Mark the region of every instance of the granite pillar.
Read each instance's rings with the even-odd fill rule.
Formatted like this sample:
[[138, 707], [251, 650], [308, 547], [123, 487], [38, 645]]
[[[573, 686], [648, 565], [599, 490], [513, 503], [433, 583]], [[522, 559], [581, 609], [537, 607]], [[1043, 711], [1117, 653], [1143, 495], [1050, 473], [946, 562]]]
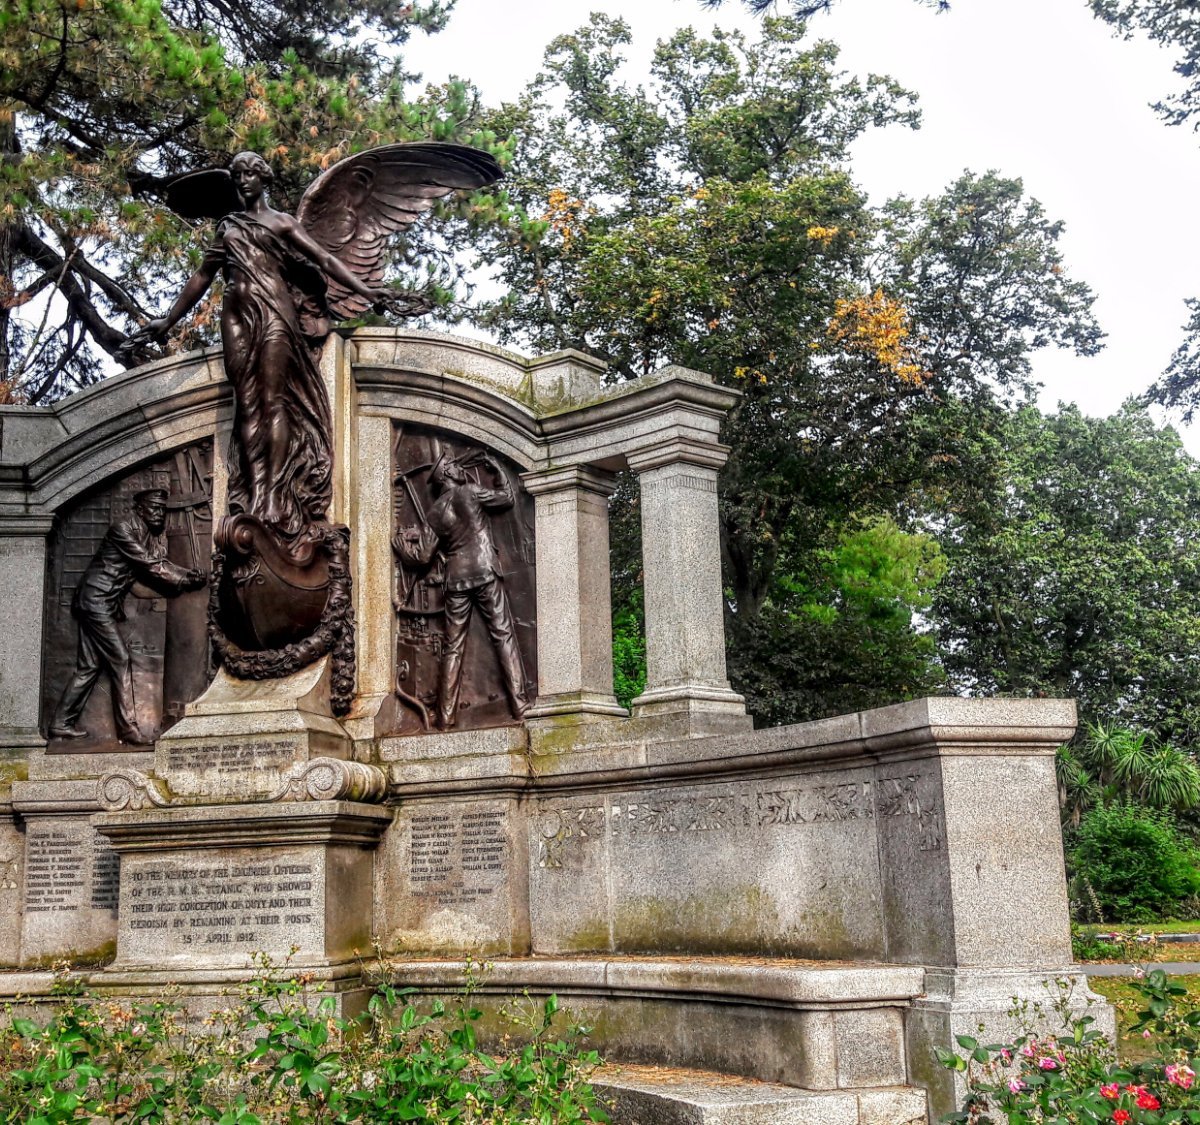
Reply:
[[718, 516], [717, 473], [727, 456], [727, 448], [716, 443], [675, 438], [629, 455], [628, 462], [640, 481], [646, 624], [647, 678], [645, 690], [633, 703], [634, 716], [688, 712], [723, 712], [744, 715], [744, 699], [730, 688], [726, 674]]
[[4, 624], [4, 642], [0, 647], [0, 756], [7, 751], [23, 754], [46, 746], [39, 728], [41, 693], [41, 655], [47, 536], [52, 526], [49, 517], [31, 518], [6, 518], [0, 521], [0, 619]]
[[363, 415], [356, 419], [354, 439], [347, 459], [353, 462], [354, 470], [350, 509], [353, 531], [351, 539], [352, 581], [356, 631], [356, 696], [351, 714], [343, 720], [344, 727], [357, 744], [389, 732], [395, 722], [395, 618], [392, 611], [394, 570], [392, 550], [392, 463], [393, 423], [386, 415]]
[[570, 716], [625, 716], [613, 694], [613, 676], [608, 516], [608, 499], [614, 483], [611, 474], [578, 466], [524, 474], [521, 479], [535, 499], [538, 626], [538, 698], [527, 717]]
[[1072, 700], [979, 700], [937, 697], [862, 713], [862, 735], [873, 758], [882, 906], [887, 929], [886, 960], [926, 966], [926, 994], [916, 999], [905, 1025], [914, 1083], [928, 1090], [933, 1114], [949, 1113], [962, 1102], [963, 1077], [938, 1066], [933, 1053], [963, 1033], [1001, 1042], [1022, 1033], [1013, 1011], [1022, 1004], [1042, 1027], [1058, 1025], [1059, 1009], [1071, 1016], [1091, 1015], [1100, 1031], [1113, 1035], [1113, 1011], [1089, 986], [1072, 957], [1069, 910], [1054, 768], [1055, 749], [1073, 735], [1076, 718]]

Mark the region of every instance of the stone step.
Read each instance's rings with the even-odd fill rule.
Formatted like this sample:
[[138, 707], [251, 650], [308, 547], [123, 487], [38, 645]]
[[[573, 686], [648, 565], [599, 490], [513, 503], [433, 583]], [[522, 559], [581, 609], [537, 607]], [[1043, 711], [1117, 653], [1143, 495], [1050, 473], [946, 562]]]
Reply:
[[705, 1071], [649, 1066], [608, 1066], [597, 1073], [592, 1082], [599, 1095], [608, 1106], [613, 1125], [927, 1125], [926, 1093], [910, 1087], [888, 1087], [811, 1091]]

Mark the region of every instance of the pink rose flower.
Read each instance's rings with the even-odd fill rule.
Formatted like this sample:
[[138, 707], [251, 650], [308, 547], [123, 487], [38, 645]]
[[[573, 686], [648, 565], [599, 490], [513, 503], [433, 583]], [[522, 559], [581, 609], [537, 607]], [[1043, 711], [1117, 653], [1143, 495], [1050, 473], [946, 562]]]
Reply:
[[1057, 1061], [1055, 1059], [1048, 1057], [1044, 1057], [1038, 1061], [1039, 1067], [1044, 1070], [1050, 1070], [1057, 1069], [1058, 1065]]
[[1016, 1094], [1025, 1088], [1025, 1084], [1020, 1079], [1013, 1077], [1008, 1080], [1008, 1087], [1011, 1093]]
[[1100, 1092], [1103, 1097], [1107, 1099], [1114, 1100], [1118, 1099], [1120, 1095], [1120, 1088], [1118, 1083], [1113, 1083], [1100, 1086]]
[[1185, 1064], [1173, 1064], [1165, 1066], [1165, 1072], [1168, 1082], [1183, 1089], [1190, 1089], [1195, 1079], [1195, 1072]]

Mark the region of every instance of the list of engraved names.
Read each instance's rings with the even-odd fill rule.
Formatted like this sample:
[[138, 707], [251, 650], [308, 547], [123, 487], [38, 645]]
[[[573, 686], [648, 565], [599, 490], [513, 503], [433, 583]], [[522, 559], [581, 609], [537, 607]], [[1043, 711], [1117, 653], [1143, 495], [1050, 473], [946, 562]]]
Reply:
[[26, 896], [25, 911], [29, 913], [77, 911], [86, 904], [87, 886], [84, 876], [81, 854], [84, 844], [81, 833], [64, 826], [31, 826], [27, 834], [26, 865]]
[[440, 905], [465, 905], [492, 894], [502, 880], [507, 846], [504, 830], [505, 813], [500, 810], [477, 810], [465, 812], [444, 807], [435, 812], [413, 814], [410, 826], [410, 885], [413, 896], [419, 899], [433, 899]]

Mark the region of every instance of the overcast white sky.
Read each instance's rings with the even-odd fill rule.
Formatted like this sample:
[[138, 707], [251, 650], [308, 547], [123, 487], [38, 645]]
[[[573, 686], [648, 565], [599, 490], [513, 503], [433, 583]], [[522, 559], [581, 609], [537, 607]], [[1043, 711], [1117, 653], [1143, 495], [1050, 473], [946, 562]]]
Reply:
[[[894, 194], [924, 195], [938, 192], [965, 168], [1019, 175], [1050, 216], [1067, 222], [1062, 244], [1070, 272], [1098, 292], [1097, 316], [1109, 335], [1104, 353], [1088, 360], [1052, 350], [1037, 354], [1034, 370], [1044, 385], [1043, 408], [1068, 399], [1094, 415], [1110, 412], [1157, 377], [1182, 337], [1185, 296], [1200, 296], [1200, 135], [1161, 123], [1149, 105], [1177, 87], [1170, 52], [1143, 41], [1121, 41], [1090, 15], [1084, 0], [955, 0], [952, 12], [940, 15], [909, 0], [841, 0], [833, 14], [813, 19], [811, 32], [842, 45], [842, 66], [853, 73], [889, 73], [919, 94], [925, 120], [919, 133], [899, 128], [870, 134], [858, 143], [853, 174], [877, 203]], [[655, 40], [684, 25], [755, 28], [755, 21], [733, 0], [715, 14], [693, 0], [610, 0], [602, 5], [581, 0], [459, 0], [446, 32], [411, 43], [406, 61], [432, 82], [456, 74], [476, 82], [490, 102], [513, 97], [538, 70], [544, 45], [556, 35], [580, 26], [597, 7], [628, 20], [634, 31], [630, 78], [643, 74]], [[1199, 425], [1184, 437], [1193, 453], [1200, 454]]]

